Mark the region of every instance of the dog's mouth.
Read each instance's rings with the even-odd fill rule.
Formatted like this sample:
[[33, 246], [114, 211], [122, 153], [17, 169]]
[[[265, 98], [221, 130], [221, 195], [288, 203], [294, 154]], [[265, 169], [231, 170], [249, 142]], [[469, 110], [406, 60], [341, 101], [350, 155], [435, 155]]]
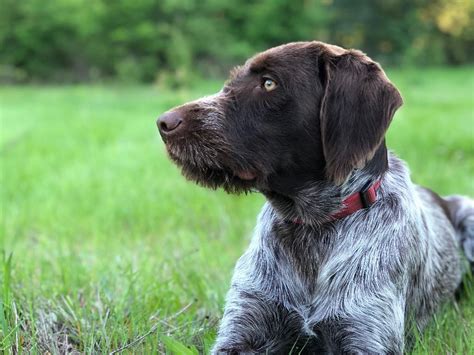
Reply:
[[256, 173], [249, 171], [239, 171], [235, 174], [241, 179], [247, 181], [251, 181], [255, 180], [257, 176]]
[[226, 192], [235, 193], [249, 192], [256, 189], [261, 179], [259, 174], [256, 169], [252, 168], [242, 167], [227, 156], [221, 156], [229, 153], [224, 149], [209, 149], [209, 146], [197, 143], [197, 147], [188, 143], [185, 145], [182, 143], [178, 145], [168, 142], [166, 145], [167, 152], [172, 161], [181, 169], [182, 173], [187, 179], [195, 182], [204, 187], [215, 189], [222, 187]]

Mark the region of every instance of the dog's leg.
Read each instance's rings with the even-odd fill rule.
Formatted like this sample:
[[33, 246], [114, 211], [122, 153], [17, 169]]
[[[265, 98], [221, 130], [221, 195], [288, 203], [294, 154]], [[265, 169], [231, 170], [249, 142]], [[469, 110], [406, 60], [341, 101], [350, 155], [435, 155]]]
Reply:
[[300, 353], [309, 339], [302, 334], [303, 323], [301, 318], [296, 312], [288, 310], [280, 304], [266, 299], [261, 295], [232, 288], [227, 297], [227, 302], [223, 318], [221, 322], [216, 343], [212, 351], [213, 354], [252, 354], [256, 353], [287, 354], [293, 349], [293, 353]]
[[471, 271], [474, 272], [474, 200], [467, 197], [457, 195], [453, 195], [443, 198], [447, 203], [451, 221], [455, 227], [460, 245], [462, 248], [466, 257], [470, 263]]
[[328, 352], [335, 354], [403, 354], [405, 345], [405, 311], [403, 298], [398, 295], [379, 294], [372, 296], [367, 295], [358, 301], [347, 299], [346, 308], [340, 310], [340, 314], [331, 318], [321, 321], [312, 326], [313, 332], [322, 334]]

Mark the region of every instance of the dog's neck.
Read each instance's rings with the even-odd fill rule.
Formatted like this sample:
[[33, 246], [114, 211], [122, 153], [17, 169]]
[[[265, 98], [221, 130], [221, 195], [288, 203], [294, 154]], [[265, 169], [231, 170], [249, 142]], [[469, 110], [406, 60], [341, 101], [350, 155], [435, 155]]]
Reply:
[[343, 209], [343, 202], [347, 197], [364, 189], [369, 184], [378, 181], [383, 175], [388, 168], [387, 151], [384, 143], [377, 151], [372, 159], [362, 169], [354, 169], [349, 178], [342, 185], [338, 186], [326, 180], [319, 180], [307, 181], [296, 188], [290, 193], [275, 191], [262, 191], [277, 214], [284, 221], [300, 221], [301, 224], [313, 227], [319, 227], [328, 222], [334, 220], [333, 216]]

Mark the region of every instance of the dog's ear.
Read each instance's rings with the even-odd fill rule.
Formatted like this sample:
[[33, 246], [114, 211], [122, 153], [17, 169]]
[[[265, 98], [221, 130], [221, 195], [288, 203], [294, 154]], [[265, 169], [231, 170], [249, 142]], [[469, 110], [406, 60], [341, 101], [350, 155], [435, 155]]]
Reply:
[[387, 129], [397, 108], [401, 106], [403, 102], [399, 92], [390, 82], [379, 65], [371, 60], [360, 51], [350, 50], [345, 50], [339, 47], [323, 44], [320, 56], [320, 75], [324, 84], [324, 95], [322, 100], [320, 116], [323, 150], [326, 163], [326, 174], [327, 178], [339, 185], [347, 179], [354, 168], [361, 168], [371, 159], [380, 145], [384, 143], [384, 136]]

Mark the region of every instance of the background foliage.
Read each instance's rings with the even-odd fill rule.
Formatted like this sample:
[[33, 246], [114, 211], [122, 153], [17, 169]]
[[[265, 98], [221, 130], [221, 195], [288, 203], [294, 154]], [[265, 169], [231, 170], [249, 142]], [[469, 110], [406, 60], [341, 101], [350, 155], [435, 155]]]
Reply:
[[219, 0], [55, 0], [1, 0], [0, 17], [0, 81], [7, 82], [45, 81], [52, 82], [91, 81], [113, 78], [130, 82], [163, 82], [167, 84], [181, 84], [193, 75], [219, 75], [233, 65], [241, 62], [251, 54], [271, 46], [290, 41], [316, 39], [361, 49], [384, 64], [397, 65], [408, 64], [425, 65], [472, 63], [474, 56], [470, 48], [474, 48], [474, 2], [467, 0], [273, 0], [252, 1], [248, 0], [223, 1]]

